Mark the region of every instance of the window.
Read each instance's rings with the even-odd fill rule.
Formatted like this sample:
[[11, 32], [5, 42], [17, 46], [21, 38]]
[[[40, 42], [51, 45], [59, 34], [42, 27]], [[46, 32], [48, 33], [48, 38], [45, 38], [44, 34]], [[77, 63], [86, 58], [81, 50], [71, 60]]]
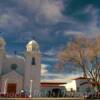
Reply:
[[74, 91], [73, 88], [70, 88], [70, 91], [73, 92]]
[[89, 92], [91, 92], [91, 90], [88, 86], [86, 89], [87, 94]]
[[11, 67], [12, 70], [16, 70], [18, 66], [16, 65], [18, 64], [12, 64]]
[[33, 56], [31, 64], [33, 65], [37, 64], [35, 62], [35, 58]]
[[77, 87], [77, 91], [78, 93], [80, 88], [78, 87]]

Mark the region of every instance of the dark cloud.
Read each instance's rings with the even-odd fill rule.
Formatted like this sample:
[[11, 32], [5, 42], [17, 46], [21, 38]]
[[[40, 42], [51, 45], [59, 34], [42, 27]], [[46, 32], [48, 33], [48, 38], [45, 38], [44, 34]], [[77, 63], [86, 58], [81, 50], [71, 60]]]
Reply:
[[[25, 46], [28, 41], [32, 39], [33, 39], [37, 40], [40, 45], [41, 50], [44, 54], [49, 51], [49, 54], [51, 49], [56, 54], [59, 50], [61, 48], [71, 39], [72, 39], [73, 35], [77, 35], [79, 33], [89, 36], [96, 36], [100, 35], [100, 28], [99, 30], [100, 24], [100, 1], [98, 0], [0, 0], [0, 36], [3, 36], [6, 40], [8, 44], [7, 47], [8, 51], [14, 51], [16, 48], [18, 52], [23, 52], [24, 49], [25, 51]], [[54, 62], [50, 61], [46, 61], [46, 63], [50, 63], [51, 66], [55, 65], [54, 64]], [[14, 46], [17, 45], [17, 47]], [[48, 59], [51, 60], [53, 59]]]
[[[26, 42], [33, 38], [34, 37], [38, 40], [43, 47], [44, 48], [53, 48], [50, 46], [56, 46], [65, 44], [67, 39], [69, 38], [65, 37], [65, 32], [73, 31], [73, 33], [79, 32], [81, 32], [84, 34], [90, 34], [91, 30], [93, 30], [92, 34], [93, 34], [95, 30], [99, 32], [99, 10], [99, 6], [100, 2], [97, 0], [69, 0], [71, 1], [65, 0], [21, 0], [8, 0], [6, 1], [0, 0], [0, 30], [4, 33], [0, 35], [12, 39], [12, 41]], [[20, 34], [20, 38], [19, 36]], [[23, 38], [24, 36], [24, 40]]]

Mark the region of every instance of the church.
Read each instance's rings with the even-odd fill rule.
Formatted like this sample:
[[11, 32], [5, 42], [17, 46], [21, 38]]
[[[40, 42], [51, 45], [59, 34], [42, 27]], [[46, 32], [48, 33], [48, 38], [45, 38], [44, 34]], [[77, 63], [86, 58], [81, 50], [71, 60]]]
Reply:
[[28, 92], [29, 93], [33, 93], [34, 90], [39, 91], [40, 89], [40, 85], [41, 69], [41, 56], [38, 43], [34, 40], [30, 41], [26, 46], [26, 50], [24, 56], [20, 56], [16, 54], [10, 55], [8, 55], [5, 49], [6, 42], [5, 41], [1, 36], [0, 38], [0, 92], [3, 93], [19, 93], [23, 90]]

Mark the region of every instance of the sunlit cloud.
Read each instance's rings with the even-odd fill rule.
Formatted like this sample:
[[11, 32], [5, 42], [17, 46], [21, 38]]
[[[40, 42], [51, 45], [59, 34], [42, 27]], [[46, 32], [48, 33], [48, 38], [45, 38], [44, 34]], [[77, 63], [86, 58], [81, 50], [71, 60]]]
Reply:
[[67, 35], [82, 35], [83, 33], [82, 32], [74, 31], [65, 31], [64, 34]]
[[43, 75], [47, 73], [48, 73], [48, 68], [47, 70], [48, 65], [44, 64], [41, 64], [41, 74]]
[[40, 15], [44, 15], [48, 20], [52, 21], [56, 21], [62, 18], [63, 16], [62, 12], [63, 8], [63, 2], [58, 0], [59, 1], [55, 0], [52, 1], [48, 0], [43, 0], [45, 1], [41, 3], [44, 5], [41, 5]]
[[62, 13], [63, 9], [64, 9], [64, 5], [62, 0], [41, 0], [43, 1], [39, 0], [20, 0], [22, 1], [18, 0], [17, 3], [27, 9], [28, 11], [33, 13], [37, 17], [36, 20], [39, 21], [40, 21], [41, 18], [47, 21], [51, 21], [53, 22], [56, 21], [54, 22], [58, 21], [64, 17]]
[[46, 82], [68, 82], [77, 77], [81, 76], [81, 74], [68, 74], [70, 75], [66, 74], [61, 74], [57, 73], [59, 74], [47, 73], [48, 74], [44, 74], [44, 79], [43, 77], [41, 81]]

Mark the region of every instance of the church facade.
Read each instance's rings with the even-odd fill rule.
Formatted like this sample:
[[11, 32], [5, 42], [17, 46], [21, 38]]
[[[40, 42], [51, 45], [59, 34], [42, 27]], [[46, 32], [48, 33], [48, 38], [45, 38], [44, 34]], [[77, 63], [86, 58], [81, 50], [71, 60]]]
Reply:
[[18, 54], [8, 55], [6, 52], [5, 47], [6, 43], [4, 39], [2, 38], [0, 38], [0, 92], [3, 93], [20, 93], [21, 91], [22, 90], [27, 91], [27, 92], [32, 94], [34, 90], [39, 91], [40, 89], [40, 85], [41, 69], [41, 56], [38, 43], [37, 42], [33, 40], [29, 42], [26, 46], [26, 49], [24, 57], [22, 56], [16, 55]]

